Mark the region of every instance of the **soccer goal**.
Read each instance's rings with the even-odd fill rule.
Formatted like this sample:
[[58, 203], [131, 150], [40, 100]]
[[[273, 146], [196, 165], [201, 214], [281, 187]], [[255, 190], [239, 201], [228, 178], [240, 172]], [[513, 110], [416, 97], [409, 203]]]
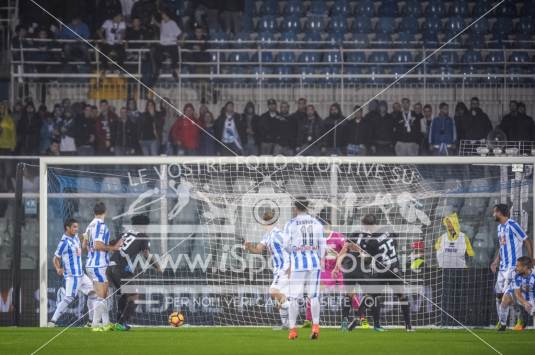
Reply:
[[[513, 205], [512, 215], [533, 239], [533, 157], [256, 157], [43, 157], [40, 161], [39, 248], [40, 326], [46, 325], [56, 304], [64, 295], [62, 279], [57, 275], [52, 264], [53, 253], [63, 233], [63, 221], [71, 216], [78, 220], [82, 232], [92, 219], [93, 205], [99, 200], [107, 205], [106, 223], [113, 239], [129, 229], [148, 234], [152, 259], [148, 260], [140, 255], [129, 261], [134, 277], [122, 280], [121, 293], [139, 294], [133, 324], [147, 326], [164, 326], [172, 312], [182, 312], [188, 325], [231, 326], [278, 326], [280, 322], [277, 306], [271, 299], [268, 290], [273, 278], [268, 254], [248, 254], [243, 247], [245, 241], [259, 242], [266, 230], [266, 222], [261, 218], [266, 210], [273, 210], [273, 223], [282, 228], [292, 216], [292, 204], [297, 197], [305, 197], [310, 201], [309, 212], [329, 223], [328, 229], [348, 235], [361, 230], [361, 217], [372, 212], [395, 236], [400, 267], [399, 274], [409, 302], [413, 324], [417, 326], [458, 326], [457, 321], [469, 326], [487, 326], [496, 320], [493, 290], [494, 276], [489, 267], [497, 246], [496, 223], [492, 217], [492, 208], [497, 202]], [[458, 264], [440, 262], [437, 242], [446, 232], [444, 218], [455, 214], [473, 252], [461, 251], [457, 258]], [[341, 295], [348, 290], [337, 284], [325, 284], [321, 283], [321, 324], [335, 326], [341, 323]], [[381, 290], [384, 306], [382, 312], [383, 322], [388, 326], [403, 325], [399, 302], [390, 286], [384, 285]], [[86, 305], [81, 293], [63, 322], [85, 321]], [[366, 301], [367, 291], [356, 286], [353, 306]], [[141, 214], [149, 217], [149, 225], [132, 225], [131, 217]], [[115, 294], [107, 299], [113, 316], [116, 300]], [[302, 302], [300, 320], [306, 317], [306, 302]], [[156, 259], [163, 272], [157, 272], [151, 265]]]

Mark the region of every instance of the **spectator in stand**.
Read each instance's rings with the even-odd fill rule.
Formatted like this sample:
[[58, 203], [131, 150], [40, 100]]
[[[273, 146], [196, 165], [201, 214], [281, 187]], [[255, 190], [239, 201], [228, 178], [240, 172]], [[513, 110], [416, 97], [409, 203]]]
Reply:
[[57, 36], [61, 39], [69, 40], [73, 41], [63, 44], [63, 58], [64, 63], [74, 61], [76, 57], [81, 59], [88, 64], [92, 61], [91, 60], [87, 44], [81, 41], [79, 37], [85, 39], [89, 39], [90, 35], [89, 27], [83, 22], [79, 16], [75, 16], [68, 26], [64, 26]]
[[42, 123], [39, 117], [36, 113], [33, 103], [27, 103], [22, 111], [21, 118], [17, 126], [17, 139], [16, 137], [17, 145], [16, 152], [20, 155], [39, 155], [39, 144], [41, 125]]
[[399, 113], [393, 112], [393, 117], [395, 124], [394, 128], [395, 150], [397, 156], [416, 156], [419, 154], [420, 146], [422, 140], [421, 127], [421, 116], [410, 110], [410, 100], [407, 98], [402, 98], [402, 112]]
[[323, 138], [322, 153], [326, 155], [339, 155], [343, 154], [343, 149], [345, 144], [342, 138], [343, 134], [343, 128], [341, 124], [345, 117], [341, 112], [341, 106], [337, 103], [335, 103], [330, 106], [329, 112], [329, 116], [324, 120], [323, 124], [322, 135], [326, 134]]
[[49, 69], [49, 64], [45, 63], [53, 60], [52, 54], [53, 43], [52, 45], [51, 39], [47, 30], [43, 28], [39, 28], [37, 33], [38, 33], [36, 40], [33, 40], [31, 46], [33, 51], [29, 52], [26, 58], [31, 61], [44, 62], [44, 63], [35, 64], [35, 68], [36, 72], [41, 73], [47, 73]]
[[392, 112], [393, 116], [397, 116], [396, 115], [401, 113], [402, 111], [402, 106], [399, 102], [395, 102], [392, 107]]
[[442, 102], [439, 107], [439, 115], [433, 119], [429, 131], [429, 145], [431, 150], [431, 154], [436, 155], [453, 155], [455, 151], [455, 146], [457, 139], [457, 132], [454, 119], [449, 116], [449, 109], [448, 104]]
[[388, 112], [388, 106], [385, 100], [378, 103], [378, 115], [369, 115], [374, 119], [367, 118], [363, 118], [371, 123], [372, 129], [373, 145], [374, 155], [381, 156], [389, 156], [394, 155], [394, 128], [396, 124], [393, 118]]
[[174, 144], [177, 155], [186, 155], [190, 156], [198, 154], [199, 142], [200, 122], [195, 113], [194, 106], [190, 103], [188, 103], [184, 106], [183, 111], [184, 115], [179, 116], [173, 125], [170, 134], [172, 144]]
[[498, 127], [500, 129], [506, 134], [508, 140], [515, 141], [528, 141], [533, 140], [534, 123], [532, 118], [526, 115], [519, 112], [519, 104], [515, 101], [511, 101], [509, 105], [510, 111], [507, 115], [504, 116]]
[[39, 150], [40, 154], [45, 154], [50, 146], [52, 140], [58, 140], [59, 135], [59, 131], [56, 122], [61, 117], [62, 113], [60, 105], [55, 105], [53, 114], [50, 114], [47, 110], [45, 105], [41, 105], [39, 109], [38, 114], [40, 116], [41, 122], [40, 136], [39, 143], [40, 141]]
[[290, 136], [292, 122], [290, 112], [289, 113], [290, 107], [287, 101], [282, 100], [280, 104], [280, 111], [279, 116], [281, 119], [279, 123], [279, 128], [275, 137], [276, 145], [275, 150], [278, 154], [290, 156], [294, 154], [293, 150], [291, 146], [291, 142], [295, 137]]
[[[190, 51], [184, 53], [184, 57], [186, 61], [190, 62], [201, 63], [206, 63], [210, 62], [210, 53], [207, 52], [208, 44], [207, 40], [208, 40], [205, 30], [199, 23], [194, 23], [194, 29], [193, 36], [187, 38], [188, 42], [186, 48]], [[199, 74], [204, 74], [209, 72], [209, 66], [200, 64], [202, 65], [196, 65], [193, 67], [194, 73]]]
[[[198, 4], [195, 13], [195, 18], [196, 22], [203, 23], [207, 23], [210, 31], [216, 32], [221, 30], [221, 26], [219, 21], [219, 17], [220, 11], [226, 4], [219, 0], [198, 0]], [[204, 20], [203, 17], [207, 17]]]
[[11, 113], [11, 116], [16, 127], [18, 124], [22, 116], [23, 108], [22, 102], [18, 101], [16, 101], [13, 107], [13, 109]]
[[255, 133], [256, 139], [257, 144], [260, 143], [260, 155], [271, 155], [275, 154], [274, 152], [275, 140], [275, 135], [278, 129], [279, 114], [277, 111], [277, 102], [273, 99], [269, 99], [267, 102], [268, 109], [265, 113], [260, 116]]
[[199, 154], [205, 156], [215, 156], [217, 153], [217, 148], [220, 144], [214, 139], [215, 135], [214, 124], [214, 119], [213, 114], [209, 111], [207, 111], [202, 114], [201, 119], [201, 123], [204, 130], [200, 132]]
[[166, 102], [172, 104], [172, 101], [168, 98], [163, 98], [165, 99], [160, 101], [160, 114], [162, 122], [162, 129], [160, 150], [160, 154], [170, 155], [174, 154], [174, 150], [170, 139], [172, 126], [173, 126], [176, 120], [176, 113], [173, 107], [169, 106]]
[[44, 153], [44, 155], [51, 156], [59, 156], [60, 154], [60, 143], [58, 140], [54, 139], [55, 140], [52, 140], [47, 148]]
[[144, 26], [148, 28], [153, 20], [157, 13], [157, 2], [153, 0], [139, 0], [134, 3], [132, 8], [131, 15], [132, 18], [139, 18]]
[[150, 156], [158, 155], [159, 142], [161, 141], [162, 124], [161, 120], [160, 113], [156, 111], [156, 103], [150, 98], [146, 103], [145, 110], [141, 116], [141, 124], [138, 129], [140, 130], [140, 143], [143, 155]]
[[128, 116], [128, 111], [126, 107], [121, 107], [119, 117], [111, 122], [111, 152], [118, 156], [135, 155], [137, 143], [135, 140], [139, 135], [137, 131], [137, 124], [130, 120]]
[[432, 105], [426, 104], [423, 108], [423, 117], [421, 120], [421, 130], [423, 137], [421, 147], [422, 151], [422, 155], [430, 155], [429, 142], [429, 136], [430, 126], [433, 118], [432, 115]]
[[111, 126], [113, 122], [117, 119], [117, 115], [113, 112], [107, 100], [100, 100], [100, 112], [96, 120], [96, 155], [110, 155], [112, 146], [111, 143]]
[[106, 20], [114, 17], [120, 13], [122, 18], [122, 10], [120, 0], [99, 0], [97, 7], [98, 10], [95, 14], [99, 20], [99, 23], [103, 23]]
[[215, 137], [226, 146], [224, 147], [220, 145], [219, 149], [221, 155], [229, 156], [230, 155], [243, 155], [244, 151], [244, 145], [247, 141], [247, 135], [246, 131], [247, 127], [245, 120], [234, 111], [234, 103], [230, 101], [225, 104], [220, 115], [217, 119], [214, 124]]
[[63, 116], [57, 120], [57, 125], [59, 133], [60, 149], [61, 155], [69, 155], [71, 156], [76, 154], [75, 133], [75, 120], [71, 110], [66, 110], [62, 104]]
[[139, 112], [137, 102], [134, 98], [129, 98], [126, 105], [127, 107], [127, 111], [128, 119], [136, 125], [136, 131], [138, 136], [134, 137], [134, 142], [136, 151], [136, 155], [142, 155], [142, 152], [140, 143], [141, 137], [140, 139], [141, 130], [138, 128], [142, 126], [141, 117], [141, 112]]
[[221, 18], [224, 31], [229, 34], [231, 33], [235, 35], [241, 32], [241, 26], [243, 13], [245, 5], [244, 2], [246, 0], [228, 0], [224, 2], [224, 6], [221, 13]]
[[119, 66], [124, 67], [125, 52], [123, 44], [123, 41], [126, 29], [126, 24], [123, 19], [122, 14], [119, 12], [114, 15], [112, 19], [107, 19], [102, 25], [99, 31], [99, 37], [104, 40], [100, 44], [100, 49], [104, 55], [101, 55], [101, 62], [103, 73], [109, 70], [108, 61], [108, 57], [115, 61]]
[[131, 19], [131, 15], [132, 9], [136, 1], [137, 0], [120, 0], [121, 7], [123, 16], [127, 19]]
[[349, 156], [363, 156], [367, 155], [369, 144], [370, 146], [370, 138], [372, 135], [372, 127], [369, 122], [365, 120], [361, 106], [357, 105], [352, 109], [355, 113], [341, 127], [342, 137], [341, 137], [345, 146], [345, 153]]
[[[0, 103], [0, 156], [8, 156], [14, 154], [16, 146], [16, 126], [9, 112], [8, 105], [5, 103]], [[0, 162], [0, 191], [6, 191], [9, 184], [10, 179], [13, 175], [13, 165], [11, 160], [3, 159]], [[2, 210], [1, 206], [0, 210]]]
[[289, 141], [289, 145], [292, 151], [292, 156], [295, 151], [297, 147], [297, 141], [296, 136], [297, 138], [298, 128], [299, 122], [306, 120], [306, 114], [307, 100], [304, 98], [299, 98], [297, 102], [297, 109], [290, 117], [289, 128], [288, 133]]
[[[131, 49], [142, 49], [153, 46], [153, 44], [140, 43], [136, 41], [147, 41], [155, 39], [155, 34], [153, 26], [148, 26], [143, 23], [139, 17], [134, 17], [130, 26], [127, 27], [125, 35], [126, 43], [125, 41], [125, 46]], [[141, 70], [143, 74], [143, 80], [146, 84], [148, 78], [152, 78], [151, 57], [150, 53], [140, 52], [141, 60]], [[132, 59], [138, 60], [138, 53], [129, 53]]]
[[82, 114], [77, 117], [75, 123], [75, 141], [77, 148], [78, 155], [83, 156], [93, 156], [95, 153], [96, 127], [96, 121], [93, 116], [92, 111], [92, 107], [89, 105], [85, 105], [84, 109]]
[[258, 125], [261, 118], [256, 114], [255, 110], [255, 106], [253, 102], [249, 101], [246, 105], [242, 117], [246, 124], [246, 142], [244, 148], [244, 155], [257, 155], [260, 151], [260, 133]]
[[413, 110], [417, 116], [423, 117], [423, 108], [421, 103], [419, 102], [418, 102], [413, 105]]
[[458, 125], [458, 140], [480, 140], [487, 139], [488, 134], [493, 130], [489, 117], [479, 108], [479, 101], [477, 97], [472, 97], [470, 104], [470, 110], [467, 115], [463, 116], [463, 118], [456, 121]]
[[159, 25], [160, 29], [160, 42], [154, 49], [152, 54], [153, 60], [153, 80], [156, 81], [159, 75], [160, 70], [164, 57], [163, 58], [164, 52], [168, 54], [171, 60], [172, 75], [175, 80], [178, 80], [177, 66], [178, 60], [178, 40], [182, 32], [175, 21], [170, 18], [169, 14], [164, 11], [161, 11], [161, 21]]
[[22, 25], [18, 25], [15, 29], [15, 35], [12, 39], [12, 44], [10, 45], [14, 48], [13, 55], [13, 59], [16, 61], [20, 61], [22, 58], [22, 50], [30, 47], [30, 43], [28, 39], [28, 32], [26, 28]]
[[310, 104], [306, 106], [306, 117], [298, 122], [297, 141], [297, 147], [296, 151], [297, 155], [308, 155], [310, 156], [319, 155], [320, 149], [320, 143], [316, 140], [320, 137], [322, 130], [322, 121], [314, 106]]

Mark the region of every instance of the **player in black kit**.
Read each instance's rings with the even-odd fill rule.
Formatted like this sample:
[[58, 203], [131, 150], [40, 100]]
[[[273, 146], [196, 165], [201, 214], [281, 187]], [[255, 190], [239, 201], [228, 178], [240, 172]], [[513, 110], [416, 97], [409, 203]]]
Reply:
[[[118, 291], [119, 298], [116, 330], [130, 330], [128, 323], [136, 307], [135, 301], [139, 298], [137, 293], [122, 293], [120, 287], [123, 279], [129, 279], [134, 277], [134, 270], [131, 269], [131, 264], [139, 253], [151, 263], [150, 244], [147, 234], [142, 233], [138, 233], [134, 231], [128, 231], [120, 235], [122, 236], [111, 244], [113, 244], [119, 240], [123, 241], [122, 247], [111, 255], [110, 264], [107, 270], [107, 277]], [[150, 223], [149, 218], [145, 215], [136, 215], [131, 218], [132, 225], [147, 225]], [[153, 264], [156, 270], [161, 272], [158, 262]]]
[[[407, 331], [412, 331], [408, 298], [404, 293], [402, 289], [405, 284], [403, 279], [400, 275], [401, 270], [396, 249], [395, 234], [384, 231], [377, 230], [377, 221], [375, 215], [370, 214], [363, 216], [362, 224], [368, 231], [352, 235], [350, 239], [353, 243], [348, 243], [348, 250], [366, 255], [370, 261], [367, 268], [368, 280], [363, 283], [370, 285], [374, 288], [388, 285], [394, 287], [394, 294], [398, 299], [400, 303], [405, 325]], [[374, 321], [374, 330], [379, 331], [384, 331], [380, 324], [380, 313], [381, 305], [379, 297], [382, 294], [375, 291], [370, 293], [373, 295], [375, 300], [372, 310]], [[351, 330], [356, 324], [356, 322], [352, 322], [349, 327]]]

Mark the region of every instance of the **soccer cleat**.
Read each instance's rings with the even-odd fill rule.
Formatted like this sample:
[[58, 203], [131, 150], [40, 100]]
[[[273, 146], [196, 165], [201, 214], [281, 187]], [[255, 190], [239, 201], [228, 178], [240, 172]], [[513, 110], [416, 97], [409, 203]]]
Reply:
[[290, 329], [288, 337], [289, 340], [293, 340], [297, 339], [298, 335], [296, 328], [291, 328], [293, 329]]
[[312, 327], [312, 331], [310, 337], [311, 340], [315, 340], [319, 338], [319, 325], [317, 324], [313, 324]]
[[374, 326], [373, 329], [374, 331], [379, 332], [385, 332], [385, 329], [383, 327], [379, 326]]
[[501, 325], [502, 324], [498, 321], [495, 327], [497, 331], [499, 328], [500, 330]]
[[340, 327], [342, 331], [348, 331], [348, 322], [347, 318], [344, 317], [342, 320], [341, 325]]
[[102, 327], [103, 331], [113, 331], [115, 328], [114, 324], [110, 324], [112, 323], [108, 324]]
[[85, 325], [84, 327], [89, 328], [93, 327], [92, 326], [92, 321], [88, 321]]
[[360, 328], [363, 329], [369, 329], [370, 327], [368, 322], [366, 318], [361, 318], [360, 321]]
[[522, 319], [518, 319], [515, 325], [512, 329], [516, 331], [522, 331], [527, 327]]
[[50, 327], [57, 327], [56, 323], [52, 321], [51, 321], [49, 322], [48, 322], [47, 326]]
[[507, 328], [507, 326], [505, 325], [500, 325], [500, 326], [497, 331], [500, 332], [505, 332]]
[[103, 327], [92, 327], [91, 330], [93, 332], [102, 332], [104, 331]]
[[415, 331], [412, 327], [411, 325], [407, 325], [406, 327], [406, 331], [409, 332], [415, 332]]
[[129, 331], [131, 328], [131, 326], [126, 323], [121, 324], [124, 326], [126, 331]]
[[115, 329], [113, 330], [118, 331], [126, 331], [126, 327], [122, 324], [118, 323], [115, 324]]
[[348, 331], [352, 331], [360, 322], [361, 321], [356, 318], [354, 318], [349, 324], [347, 329]]
[[310, 328], [312, 326], [312, 322], [309, 320], [305, 320], [303, 324], [302, 328]]

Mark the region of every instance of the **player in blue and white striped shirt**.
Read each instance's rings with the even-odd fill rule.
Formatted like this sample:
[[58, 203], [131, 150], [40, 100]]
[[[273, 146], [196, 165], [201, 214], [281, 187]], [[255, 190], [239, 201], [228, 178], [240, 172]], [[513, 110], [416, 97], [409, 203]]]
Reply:
[[[112, 330], [109, 320], [109, 313], [106, 300], [108, 292], [108, 281], [106, 275], [106, 270], [109, 264], [109, 253], [120, 249], [122, 242], [121, 238], [115, 245], [110, 245], [110, 232], [104, 221], [106, 214], [106, 205], [102, 202], [97, 202], [94, 207], [94, 218], [87, 228], [84, 237], [84, 245], [88, 250], [88, 258], [86, 262], [86, 271], [93, 282], [97, 297], [92, 325], [94, 331]], [[102, 320], [102, 326], [99, 325]]]
[[306, 288], [308, 298], [310, 301], [312, 317], [312, 332], [310, 338], [316, 340], [319, 336], [319, 326], [320, 306], [319, 297], [320, 275], [323, 265], [326, 248], [326, 242], [323, 225], [314, 217], [308, 214], [308, 201], [302, 197], [298, 197], [294, 203], [293, 212], [295, 217], [288, 222], [284, 228], [285, 246], [289, 254], [290, 260], [289, 299], [290, 304], [289, 313], [289, 323], [290, 331], [288, 339], [292, 340], [297, 338], [296, 321], [299, 309], [297, 300], [303, 296], [303, 292]]
[[263, 214], [262, 218], [267, 231], [261, 242], [255, 245], [250, 242], [245, 242], [244, 248], [250, 252], [259, 254], [267, 249], [271, 255], [271, 264], [273, 271], [273, 280], [269, 290], [272, 298], [277, 302], [283, 327], [288, 327], [288, 312], [289, 304], [287, 300], [288, 290], [288, 273], [290, 264], [287, 252], [284, 247], [284, 237], [282, 231], [273, 224], [276, 222], [274, 211], [269, 209]]
[[76, 297], [79, 290], [88, 297], [88, 307], [91, 312], [95, 298], [95, 294], [91, 280], [84, 274], [82, 267], [82, 260], [81, 255], [82, 251], [80, 241], [77, 235], [78, 231], [78, 224], [76, 220], [71, 218], [64, 223], [64, 233], [60, 241], [54, 254], [53, 263], [58, 275], [63, 277], [65, 281], [65, 296], [58, 304], [50, 322], [48, 326], [55, 326], [57, 321]]
[[[512, 279], [503, 297], [498, 314], [499, 318], [499, 331], [504, 331], [506, 330], [509, 311], [510, 306], [516, 302], [519, 306], [523, 307], [527, 314], [533, 316], [535, 309], [535, 275], [531, 258], [527, 256], [524, 256], [517, 259], [516, 263], [515, 270], [510, 273]], [[521, 330], [525, 327], [515, 327], [514, 330]], [[525, 319], [525, 324], [527, 324], [527, 319]]]
[[491, 270], [496, 273], [499, 264], [499, 268], [495, 288], [497, 313], [500, 314], [500, 306], [504, 293], [506, 292], [508, 275], [511, 271], [515, 269], [517, 259], [523, 256], [523, 247], [526, 247], [528, 255], [532, 259], [532, 245], [526, 234], [518, 224], [517, 222], [509, 218], [509, 209], [507, 205], [503, 204], [496, 204], [493, 209], [493, 215], [495, 219], [499, 224], [497, 228], [499, 247], [494, 260], [491, 265]]

